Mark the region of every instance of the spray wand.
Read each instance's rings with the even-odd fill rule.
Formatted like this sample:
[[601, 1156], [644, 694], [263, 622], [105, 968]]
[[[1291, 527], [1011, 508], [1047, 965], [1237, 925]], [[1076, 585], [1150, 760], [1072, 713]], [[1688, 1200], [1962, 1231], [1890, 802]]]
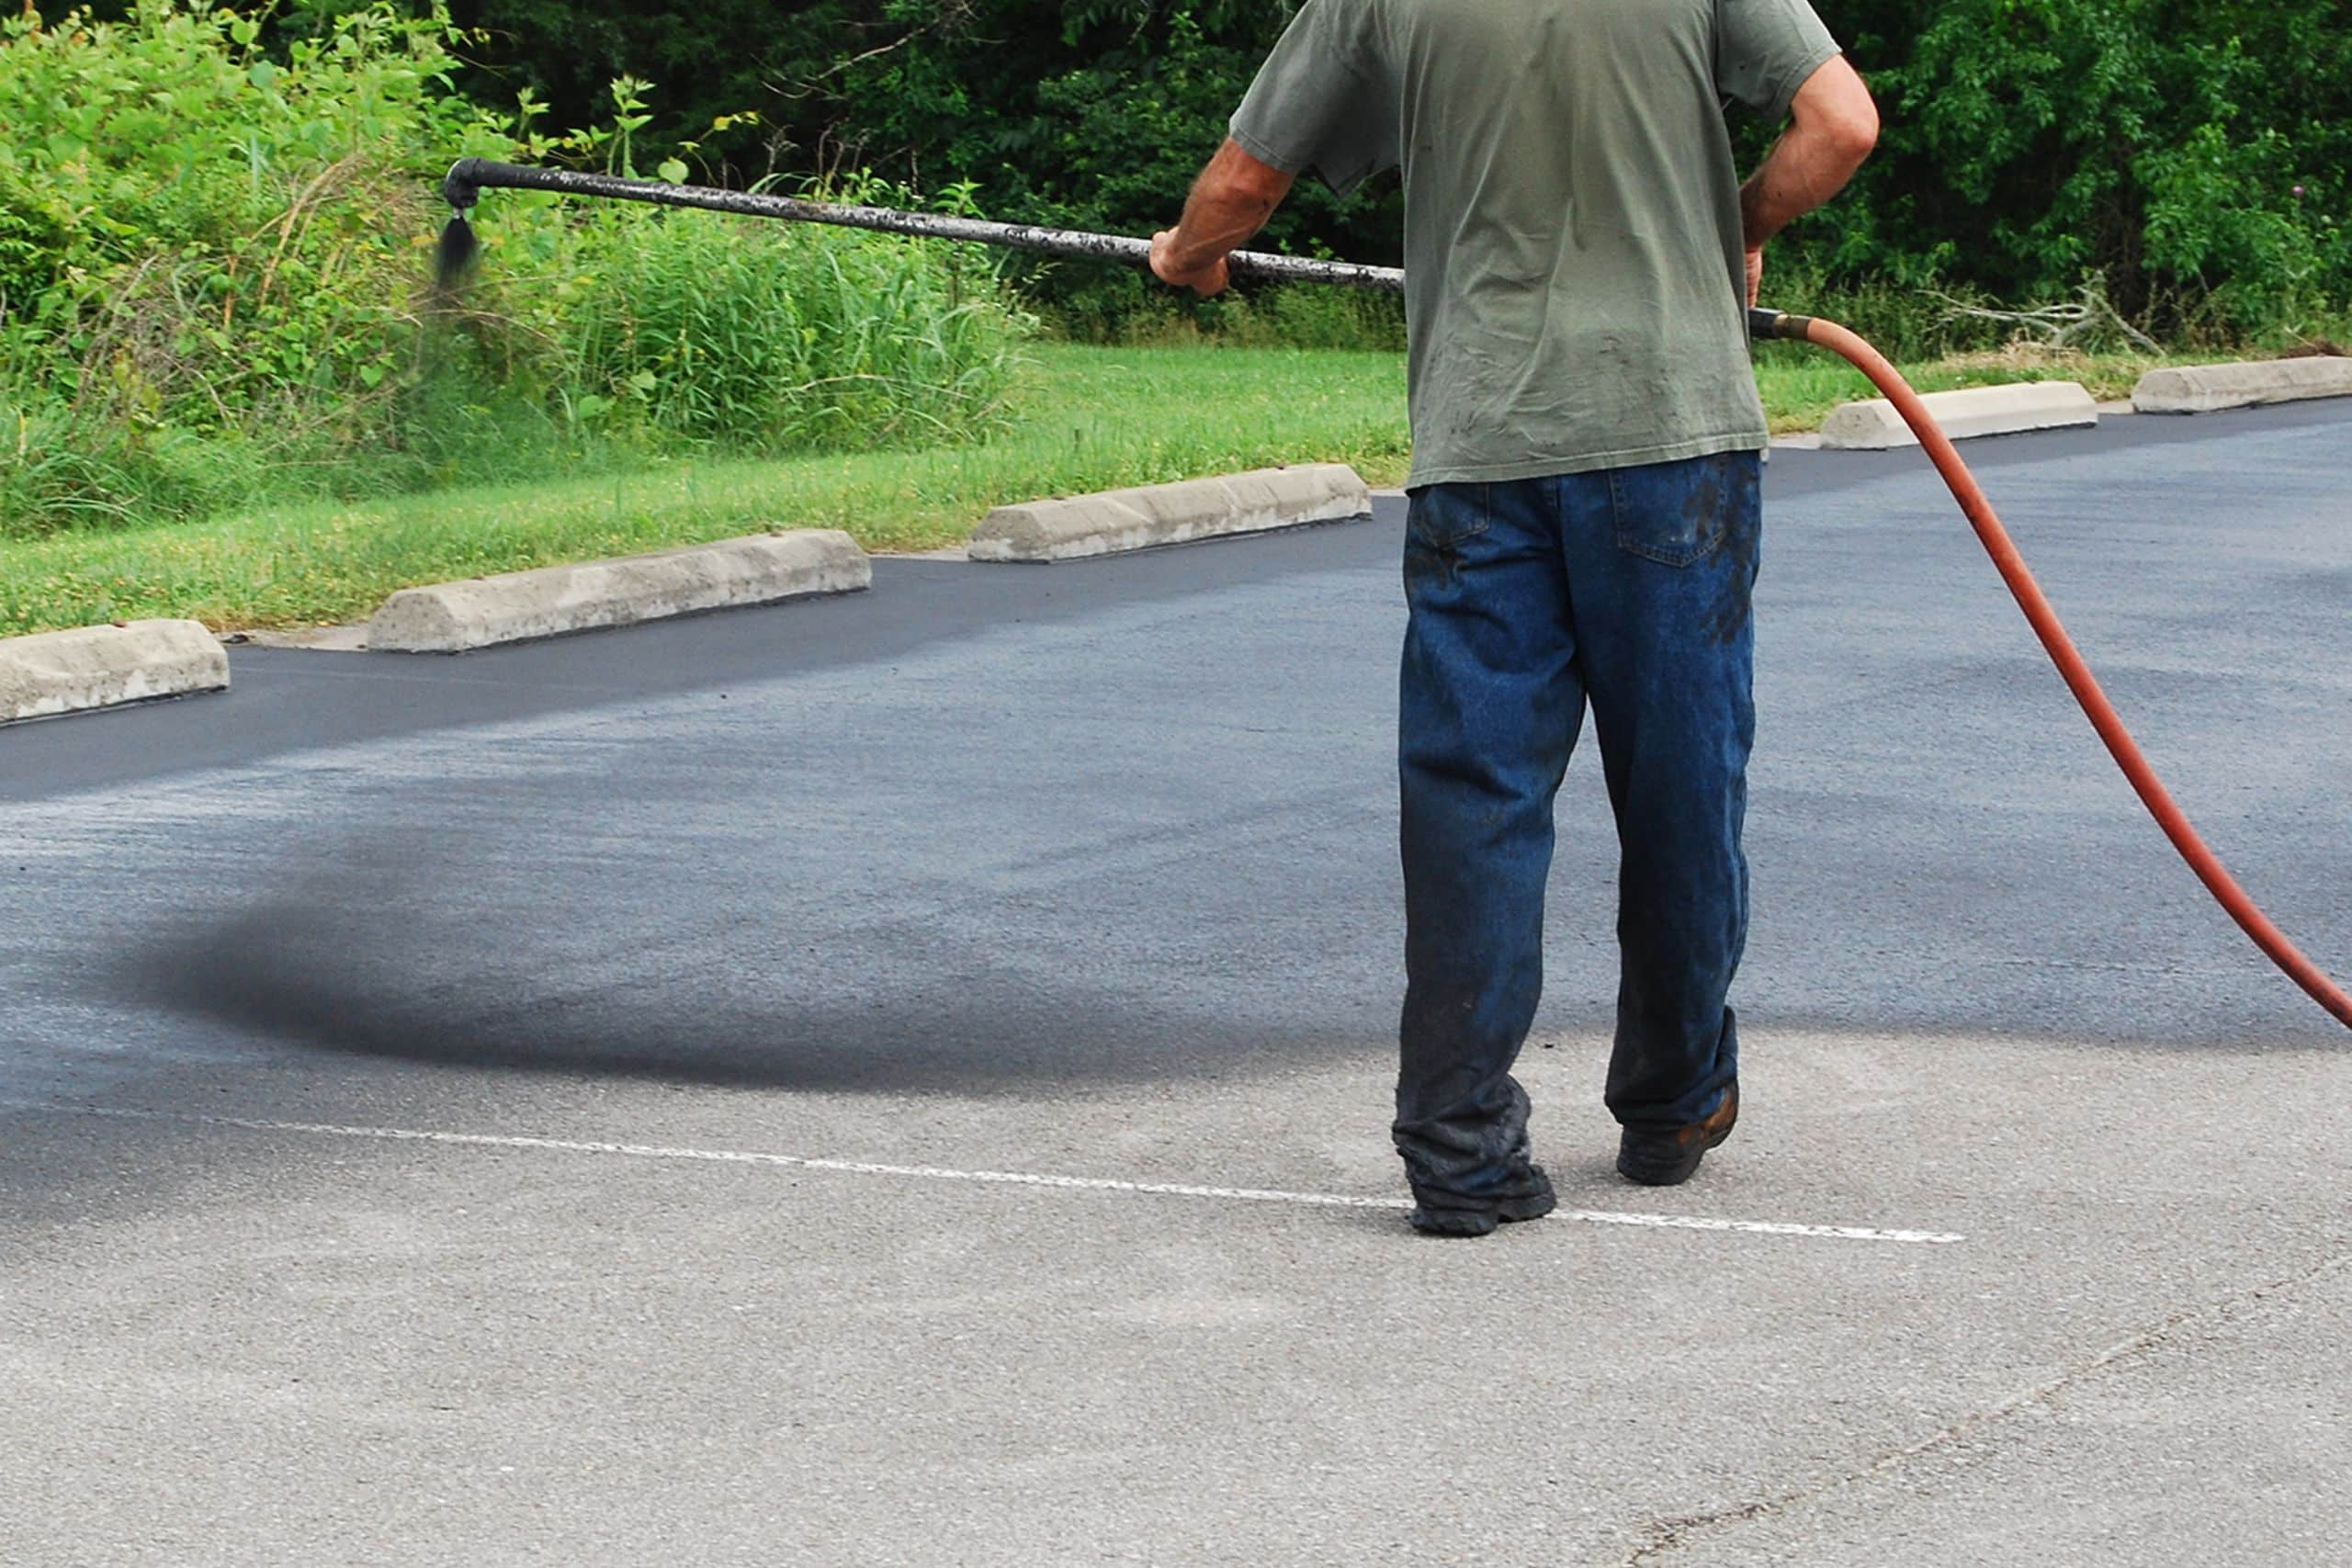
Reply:
[[[1748, 312], [1752, 337], [1809, 343], [1841, 355], [1871, 379], [1906, 422], [1940, 473], [2068, 688], [2158, 826], [2211, 895], [2273, 963], [2337, 1021], [2352, 1028], [2352, 998], [2267, 918], [2199, 836], [2158, 778], [2056, 615], [1982, 489], [1919, 397], [1884, 356], [1849, 329], [1818, 319], [1756, 309]], [[1150, 244], [1142, 239], [800, 199], [600, 175], [534, 168], [471, 158], [455, 164], [443, 184], [453, 214], [435, 249], [435, 275], [444, 288], [456, 286], [478, 252], [469, 218], [484, 188], [534, 189], [987, 244], [1065, 257], [1149, 265]], [[1235, 277], [1336, 285], [1399, 292], [1404, 285], [1400, 269], [1238, 251], [1227, 258]]]
[[[469, 219], [485, 187], [537, 190], [859, 229], [913, 237], [980, 243], [1069, 258], [1149, 265], [1150, 244], [1140, 239], [945, 215], [917, 213], [579, 172], [541, 169], [469, 157], [453, 165], [442, 187], [454, 214], [435, 248], [435, 277], [446, 288], [458, 283], [478, 251]], [[1307, 282], [1400, 292], [1404, 278], [1400, 269], [1240, 251], [1228, 257], [1232, 276], [1267, 281]]]

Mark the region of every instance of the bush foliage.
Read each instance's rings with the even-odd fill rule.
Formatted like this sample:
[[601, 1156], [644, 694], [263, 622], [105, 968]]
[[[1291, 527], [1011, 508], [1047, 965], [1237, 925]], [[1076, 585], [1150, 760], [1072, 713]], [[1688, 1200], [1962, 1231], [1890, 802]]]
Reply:
[[1884, 100], [1887, 133], [1852, 197], [1808, 231], [1816, 250], [1847, 276], [1870, 274], [1905, 283], [1957, 282], [2010, 299], [2051, 299], [2096, 272], [2123, 311], [2161, 330], [2236, 333], [2292, 327], [2352, 299], [2352, 15], [2335, 0], [1959, 0], [1928, 8], [1880, 0], [1845, 0], [1827, 7]]
[[254, 17], [193, 1], [144, 0], [119, 22], [23, 14], [0, 37], [0, 530], [16, 536], [132, 516], [186, 514], [263, 494], [339, 493], [424, 484], [469, 467], [608, 449], [640, 456], [707, 442], [767, 452], [987, 429], [1007, 383], [1019, 322], [985, 265], [869, 236], [724, 223], [638, 208], [585, 209], [506, 193], [482, 212], [492, 264], [460, 301], [440, 299], [425, 283], [436, 175], [459, 154], [632, 164], [649, 117], [636, 82], [614, 87], [602, 130], [551, 138], [537, 130], [537, 106], [494, 118], [452, 85], [467, 39], [442, 14], [405, 17], [390, 6], [294, 12], [271, 38]]

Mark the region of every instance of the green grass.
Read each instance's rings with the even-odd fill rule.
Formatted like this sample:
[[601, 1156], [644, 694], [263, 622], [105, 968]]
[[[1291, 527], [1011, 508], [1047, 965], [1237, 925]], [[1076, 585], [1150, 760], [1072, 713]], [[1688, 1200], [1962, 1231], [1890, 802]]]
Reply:
[[[617, 474], [467, 488], [363, 503], [253, 510], [195, 523], [85, 530], [0, 546], [0, 636], [157, 615], [193, 616], [217, 627], [281, 627], [360, 619], [397, 587], [695, 543], [775, 527], [841, 526], [875, 549], [914, 550], [960, 541], [991, 504], [1291, 462], [1350, 460], [1375, 485], [1399, 482], [1408, 461], [1402, 357], [1392, 354], [1215, 347], [1107, 348], [1048, 344], [1033, 348], [1009, 433], [978, 445], [761, 461], [710, 457], [666, 461]], [[1838, 402], [1869, 392], [1857, 373], [1808, 351], [1774, 346], [1759, 373], [1776, 429], [1806, 428]], [[2011, 354], [1981, 355], [1920, 368], [1923, 389], [2055, 376], [2086, 379], [2104, 396], [2125, 392], [2144, 361], [2039, 362]]]
[[[2054, 355], [2031, 350], [2005, 350], [1957, 355], [1922, 366], [1904, 367], [1905, 377], [1922, 393], [2012, 382], [2069, 380], [2081, 382], [2100, 400], [2127, 399], [2143, 372], [2162, 364], [2202, 362], [2194, 358], [2114, 355]], [[1759, 352], [1758, 381], [1775, 434], [1815, 429], [1831, 410], [1846, 401], [1876, 397], [1877, 392], [1859, 371], [1828, 352], [1802, 345], [1772, 344]]]
[[461, 489], [349, 505], [316, 505], [235, 513], [197, 523], [69, 534], [0, 545], [0, 635], [156, 615], [191, 615], [217, 627], [288, 626], [361, 618], [398, 586], [666, 547], [775, 527], [842, 526], [873, 549], [922, 549], [961, 540], [992, 504], [1290, 462], [1352, 460], [1377, 484], [1401, 479], [1407, 457], [1401, 358], [1389, 355], [1337, 352], [1085, 348], [1051, 344], [1034, 347], [1010, 433], [979, 445], [757, 461], [707, 457], [669, 461], [616, 475]]

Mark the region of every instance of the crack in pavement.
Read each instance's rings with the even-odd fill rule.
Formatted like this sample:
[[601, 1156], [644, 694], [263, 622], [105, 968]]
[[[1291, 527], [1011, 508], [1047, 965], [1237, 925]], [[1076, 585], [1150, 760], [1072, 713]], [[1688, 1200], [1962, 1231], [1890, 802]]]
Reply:
[[2342, 1251], [2297, 1274], [2273, 1280], [2178, 1312], [2153, 1326], [2116, 1343], [2052, 1380], [1953, 1421], [1917, 1442], [1888, 1451], [1859, 1468], [1766, 1498], [1753, 1499], [1701, 1514], [1653, 1519], [1619, 1568], [1641, 1568], [1690, 1545], [1699, 1535], [1788, 1510], [1893, 1472], [2026, 1409], [2046, 1404], [2107, 1371], [2162, 1348], [2185, 1328], [2226, 1324], [2278, 1297], [2310, 1285], [2352, 1265], [2352, 1250]]

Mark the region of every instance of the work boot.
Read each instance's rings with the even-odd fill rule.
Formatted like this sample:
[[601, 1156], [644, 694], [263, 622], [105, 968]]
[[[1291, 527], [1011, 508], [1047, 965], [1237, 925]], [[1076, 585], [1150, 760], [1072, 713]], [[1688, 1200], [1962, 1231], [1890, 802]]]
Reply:
[[1731, 1134], [1737, 1120], [1738, 1094], [1736, 1080], [1727, 1089], [1718, 1108], [1703, 1120], [1669, 1132], [1647, 1132], [1628, 1127], [1622, 1132], [1617, 1168], [1623, 1177], [1636, 1183], [1650, 1186], [1672, 1186], [1686, 1182], [1698, 1169], [1706, 1153], [1723, 1144]]
[[1495, 1191], [1476, 1196], [1415, 1189], [1416, 1206], [1408, 1216], [1410, 1224], [1424, 1235], [1452, 1237], [1480, 1237], [1493, 1233], [1499, 1224], [1538, 1220], [1556, 1209], [1558, 1200], [1544, 1168], [1529, 1163]]

